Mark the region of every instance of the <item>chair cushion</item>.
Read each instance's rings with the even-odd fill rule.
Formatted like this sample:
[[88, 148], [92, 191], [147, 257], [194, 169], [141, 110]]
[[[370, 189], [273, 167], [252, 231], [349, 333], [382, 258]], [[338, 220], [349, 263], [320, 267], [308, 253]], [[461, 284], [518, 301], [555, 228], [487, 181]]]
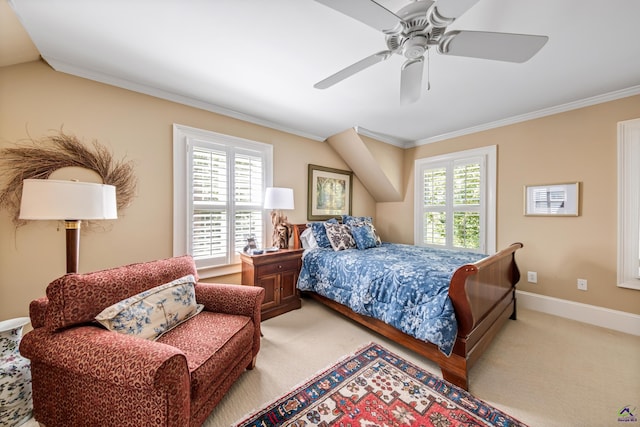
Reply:
[[184, 352], [191, 377], [191, 384], [192, 402], [197, 406], [205, 401], [224, 379], [229, 372], [247, 353], [251, 353], [253, 344], [254, 328], [251, 318], [244, 316], [203, 311], [160, 337], [157, 341], [177, 348]]
[[181, 277], [191, 274], [198, 280], [195, 264], [191, 256], [186, 255], [162, 260], [128, 265], [112, 269], [83, 274], [68, 274], [57, 279], [49, 284], [46, 291], [49, 302], [46, 313], [45, 324], [50, 331], [55, 331], [73, 325], [91, 322], [105, 308], [148, 289], [164, 284]]
[[204, 305], [196, 303], [194, 284], [195, 279], [191, 274], [166, 284], [151, 288], [108, 307], [98, 314], [95, 319], [108, 329], [117, 332], [136, 336], [141, 338], [154, 340], [186, 320], [202, 311]]

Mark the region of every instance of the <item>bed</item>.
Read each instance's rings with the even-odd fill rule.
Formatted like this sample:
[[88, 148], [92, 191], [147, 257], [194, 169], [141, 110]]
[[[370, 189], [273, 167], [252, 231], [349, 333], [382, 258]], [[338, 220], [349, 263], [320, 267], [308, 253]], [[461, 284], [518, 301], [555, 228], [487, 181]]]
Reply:
[[[468, 372], [507, 320], [516, 318], [515, 286], [521, 277], [515, 261], [515, 252], [522, 247], [522, 243], [514, 243], [490, 256], [468, 253], [461, 254], [444, 250], [445, 258], [437, 259], [439, 252], [416, 246], [379, 243], [365, 250], [335, 250], [329, 247], [306, 250], [297, 285], [303, 296], [312, 298], [360, 324], [439, 364], [444, 379], [464, 389], [469, 390]], [[294, 229], [294, 248], [303, 248], [301, 235], [307, 228], [308, 224], [295, 224]], [[417, 280], [429, 280], [429, 286], [416, 286], [403, 283], [407, 277]], [[426, 249], [433, 266], [415, 259]], [[404, 303], [401, 315], [391, 306]], [[385, 260], [388, 264], [383, 266], [378, 262], [371, 262], [376, 258]], [[337, 275], [349, 274], [350, 280], [338, 279]], [[392, 282], [401, 286], [389, 292]], [[426, 295], [425, 287], [430, 288], [431, 294]]]

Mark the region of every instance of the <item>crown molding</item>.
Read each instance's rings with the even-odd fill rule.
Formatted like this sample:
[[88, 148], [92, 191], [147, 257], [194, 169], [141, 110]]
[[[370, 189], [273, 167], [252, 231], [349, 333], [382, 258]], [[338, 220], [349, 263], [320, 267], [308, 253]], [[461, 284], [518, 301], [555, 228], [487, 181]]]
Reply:
[[[309, 133], [262, 118], [230, 109], [194, 98], [188, 97], [116, 77], [90, 69], [77, 67], [48, 56], [43, 58], [51, 67], [57, 71], [155, 97], [200, 109], [273, 129], [317, 141], [325, 141], [326, 137]], [[357, 126], [355, 128], [357, 133], [391, 145], [406, 149], [483, 131], [581, 108], [640, 94], [640, 85], [544, 109], [483, 124], [413, 141], [395, 137]]]
[[140, 93], [211, 112], [280, 131], [317, 141], [324, 141], [325, 137], [308, 133], [292, 128], [255, 116], [243, 113], [213, 104], [194, 98], [184, 96], [127, 80], [119, 78], [93, 70], [84, 68], [77, 67], [51, 57], [42, 57], [54, 70], [79, 77]]
[[423, 139], [417, 140], [412, 143], [408, 144], [405, 148], [415, 147], [452, 138], [509, 125], [577, 109], [640, 94], [640, 85], [624, 89], [603, 94], [564, 104], [504, 119], [479, 125]]
[[355, 126], [356, 132], [360, 135], [366, 136], [382, 142], [402, 148], [408, 148], [412, 142], [412, 141], [400, 138], [398, 138], [388, 135], [376, 132], [359, 126]]

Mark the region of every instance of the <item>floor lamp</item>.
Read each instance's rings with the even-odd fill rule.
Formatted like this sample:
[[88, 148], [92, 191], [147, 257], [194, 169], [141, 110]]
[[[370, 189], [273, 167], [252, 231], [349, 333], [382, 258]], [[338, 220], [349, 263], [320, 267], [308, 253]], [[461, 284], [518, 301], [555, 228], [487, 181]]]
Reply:
[[271, 216], [273, 227], [273, 234], [272, 245], [281, 249], [288, 249], [289, 240], [291, 233], [291, 224], [289, 224], [287, 217], [283, 215], [282, 209], [290, 210], [294, 209], [294, 200], [293, 189], [289, 188], [273, 187], [268, 187], [265, 192], [264, 209], [272, 209]]
[[111, 185], [72, 181], [41, 179], [25, 179], [23, 183], [20, 212], [19, 218], [26, 220], [64, 220], [66, 232], [66, 251], [67, 273], [77, 273], [79, 260], [80, 227], [82, 220], [101, 220], [117, 218], [117, 208], [115, 187]]

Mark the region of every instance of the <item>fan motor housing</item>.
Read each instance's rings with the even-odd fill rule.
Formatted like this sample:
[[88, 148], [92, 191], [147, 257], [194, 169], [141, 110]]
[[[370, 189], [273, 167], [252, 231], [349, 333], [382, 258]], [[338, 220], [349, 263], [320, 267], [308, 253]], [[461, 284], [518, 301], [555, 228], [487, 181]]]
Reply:
[[434, 2], [430, 0], [422, 0], [413, 2], [404, 7], [397, 12], [397, 16], [403, 20], [403, 30], [398, 33], [388, 35], [386, 39], [388, 48], [395, 53], [401, 54], [409, 59], [416, 59], [422, 57], [428, 48], [430, 36], [431, 26], [427, 18], [427, 11], [433, 6]]
[[409, 59], [414, 59], [422, 57], [426, 51], [428, 47], [428, 38], [423, 35], [416, 35], [412, 37], [404, 40], [402, 47], [402, 52], [405, 57]]

